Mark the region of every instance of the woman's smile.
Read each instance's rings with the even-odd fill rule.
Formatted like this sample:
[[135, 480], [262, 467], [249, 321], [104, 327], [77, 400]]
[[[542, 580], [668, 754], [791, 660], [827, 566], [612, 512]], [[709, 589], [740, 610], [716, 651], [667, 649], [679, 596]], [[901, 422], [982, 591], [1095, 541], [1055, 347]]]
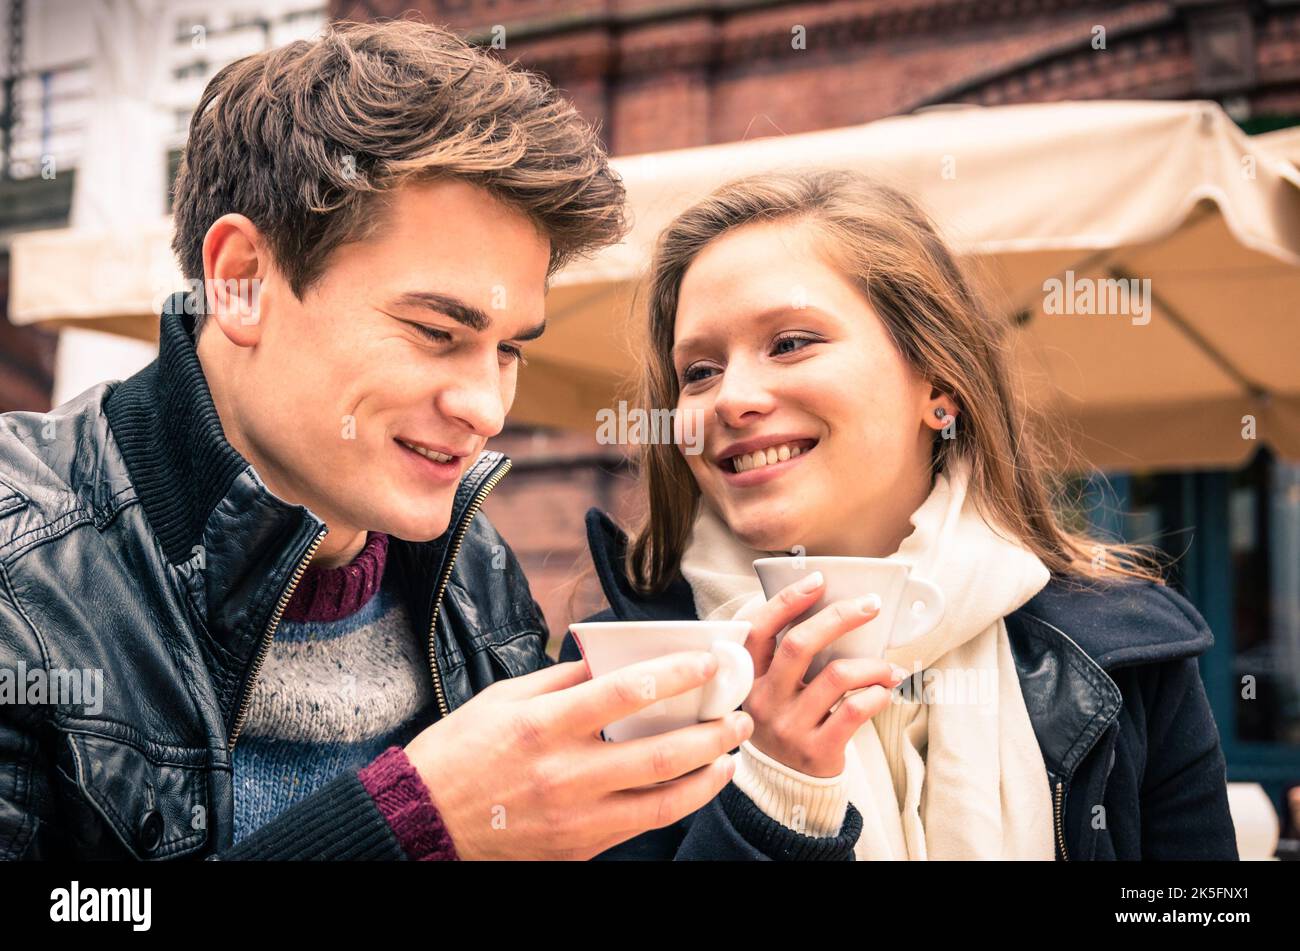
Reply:
[[732, 444], [718, 454], [717, 464], [724, 476], [725, 484], [735, 488], [745, 488], [769, 482], [788, 472], [802, 461], [818, 445], [819, 439], [778, 435], [769, 437], [759, 437]]

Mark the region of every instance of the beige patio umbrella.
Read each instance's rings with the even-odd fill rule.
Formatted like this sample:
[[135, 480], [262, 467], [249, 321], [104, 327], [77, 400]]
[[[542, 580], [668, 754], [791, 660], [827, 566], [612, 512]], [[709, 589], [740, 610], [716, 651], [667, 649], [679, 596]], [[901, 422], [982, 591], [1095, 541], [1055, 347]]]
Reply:
[[[550, 330], [533, 348], [516, 404], [516, 416], [594, 430], [597, 409], [613, 406], [640, 358], [629, 341], [632, 295], [656, 236], [674, 215], [721, 183], [744, 174], [795, 165], [857, 168], [911, 191], [928, 208], [958, 252], [980, 273], [997, 311], [1014, 324], [1014, 360], [1033, 407], [1075, 434], [1074, 447], [1087, 462], [1106, 467], [1195, 467], [1239, 464], [1266, 441], [1285, 457], [1300, 460], [1300, 174], [1276, 152], [1245, 136], [1216, 104], [1206, 102], [1081, 102], [988, 108], [942, 108], [856, 127], [618, 159], [635, 224], [627, 241], [559, 274], [549, 302]], [[1084, 313], [1089, 281], [1095, 291], [1093, 313]]]
[[1300, 168], [1300, 126], [1294, 126], [1250, 137], [1253, 143], [1260, 143], [1275, 154], [1289, 161]]
[[[627, 240], [559, 273], [548, 300], [549, 330], [530, 348], [512, 418], [594, 432], [598, 410], [615, 407], [641, 358], [631, 342], [633, 295], [658, 232], [680, 211], [731, 177], [793, 165], [859, 168], [910, 191], [929, 209], [955, 248], [981, 275], [996, 311], [1012, 322], [1015, 366], [1034, 409], [1073, 433], [1082, 462], [1119, 468], [1235, 466], [1266, 442], [1287, 458], [1300, 461], [1300, 174], [1286, 158], [1297, 154], [1289, 134], [1246, 137], [1216, 104], [1207, 102], [1072, 102], [988, 108], [945, 107], [850, 128], [616, 159], [635, 225]], [[111, 236], [64, 232], [22, 236], [13, 245], [12, 317], [17, 321], [106, 322], [143, 338], [153, 335], [157, 303], [178, 280], [163, 221], [155, 228]], [[1095, 288], [1093, 314], [1085, 308], [1088, 287]], [[119, 283], [106, 292], [104, 275]]]

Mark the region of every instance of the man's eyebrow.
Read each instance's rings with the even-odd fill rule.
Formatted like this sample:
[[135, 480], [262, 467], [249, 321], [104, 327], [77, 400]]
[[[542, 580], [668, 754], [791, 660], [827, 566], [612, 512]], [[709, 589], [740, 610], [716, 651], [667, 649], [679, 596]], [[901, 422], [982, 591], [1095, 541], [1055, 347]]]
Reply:
[[[476, 331], [483, 331], [491, 325], [491, 318], [482, 310], [455, 297], [435, 292], [420, 291], [404, 293], [394, 300], [391, 306], [396, 307], [412, 306], [425, 308], [444, 315]], [[545, 317], [541, 323], [511, 338], [520, 341], [531, 341], [541, 337], [547, 327]]]
[[541, 323], [511, 338], [520, 341], [530, 341], [535, 340], [542, 336], [546, 328], [546, 321], [544, 317]]
[[403, 293], [393, 301], [391, 307], [420, 307], [438, 312], [476, 331], [482, 331], [491, 325], [491, 320], [485, 312], [452, 296], [435, 292], [417, 291]]

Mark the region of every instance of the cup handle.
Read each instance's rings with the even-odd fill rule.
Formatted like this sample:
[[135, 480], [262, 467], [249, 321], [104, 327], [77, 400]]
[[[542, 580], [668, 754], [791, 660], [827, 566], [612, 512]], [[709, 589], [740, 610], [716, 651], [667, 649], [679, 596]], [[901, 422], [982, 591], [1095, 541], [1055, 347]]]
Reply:
[[712, 679], [704, 685], [699, 717], [701, 721], [717, 719], [738, 708], [747, 696], [752, 685], [754, 672], [752, 659], [749, 653], [742, 645], [729, 641], [718, 640], [709, 647], [718, 659], [718, 668]]
[[[934, 628], [942, 618], [945, 610], [945, 600], [941, 590], [931, 582], [920, 578], [909, 578], [904, 589], [899, 620], [896, 624], [888, 648], [900, 647], [924, 635]], [[924, 606], [921, 611], [913, 611], [913, 604], [919, 602]]]

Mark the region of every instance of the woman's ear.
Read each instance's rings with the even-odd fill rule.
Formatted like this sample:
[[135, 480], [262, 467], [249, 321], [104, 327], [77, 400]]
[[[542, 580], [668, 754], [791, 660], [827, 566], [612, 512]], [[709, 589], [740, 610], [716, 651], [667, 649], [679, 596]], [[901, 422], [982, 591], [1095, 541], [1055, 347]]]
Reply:
[[955, 401], [952, 397], [932, 386], [929, 399], [926, 404], [925, 421], [932, 429], [939, 430], [950, 424], [955, 419], [957, 412]]

